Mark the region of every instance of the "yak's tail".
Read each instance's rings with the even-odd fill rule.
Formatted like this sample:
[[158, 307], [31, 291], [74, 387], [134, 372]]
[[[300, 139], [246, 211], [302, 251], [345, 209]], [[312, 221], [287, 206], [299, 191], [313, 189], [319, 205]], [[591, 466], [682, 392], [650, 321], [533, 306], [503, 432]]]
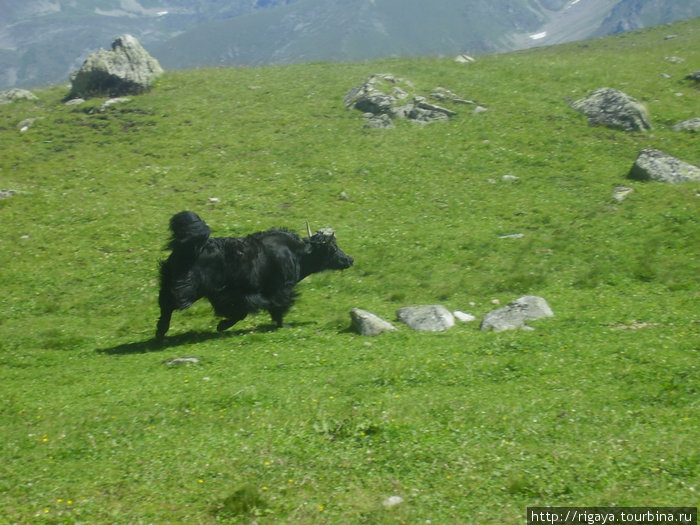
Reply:
[[203, 220], [196, 214], [190, 211], [184, 211], [176, 214], [171, 218], [169, 224], [172, 235], [168, 247], [175, 252], [181, 252], [197, 254], [210, 237], [211, 230]]

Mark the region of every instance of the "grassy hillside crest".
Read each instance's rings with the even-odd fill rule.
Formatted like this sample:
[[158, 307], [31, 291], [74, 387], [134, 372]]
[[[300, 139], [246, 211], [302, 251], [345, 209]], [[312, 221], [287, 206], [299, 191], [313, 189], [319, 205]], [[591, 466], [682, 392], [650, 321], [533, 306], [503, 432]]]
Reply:
[[[0, 522], [21, 523], [524, 523], [526, 506], [697, 505], [700, 474], [698, 415], [700, 201], [698, 184], [637, 183], [625, 177], [642, 148], [657, 148], [693, 164], [700, 164], [697, 134], [670, 130], [676, 122], [700, 116], [699, 87], [684, 76], [700, 67], [700, 18], [613, 37], [489, 57], [467, 65], [444, 59], [405, 59], [244, 69], [206, 69], [166, 73], [151, 92], [101, 110], [102, 98], [77, 106], [64, 106], [65, 85], [36, 92], [39, 99], [0, 106], [0, 188], [18, 192], [0, 201], [0, 263], [4, 292], [0, 310], [0, 422], [4, 442], [0, 452]], [[165, 347], [151, 344], [157, 317], [157, 265], [164, 258], [169, 216], [185, 208], [199, 213], [217, 235], [241, 235], [280, 225], [304, 233], [304, 222], [335, 228], [340, 247], [356, 259], [351, 270], [314, 275], [299, 285], [300, 299], [285, 319], [291, 326], [272, 332], [267, 315], [251, 316], [222, 335], [206, 302], [175, 314]], [[401, 329], [372, 339], [350, 333], [349, 309], [359, 306], [392, 321], [401, 306], [438, 303], [479, 316], [526, 293], [546, 297], [556, 317], [533, 322], [533, 332], [482, 333], [474, 322], [437, 334]], [[489, 109], [476, 115], [465, 105], [451, 121], [422, 126], [401, 121], [391, 130], [363, 130], [361, 115], [342, 106], [345, 93], [369, 75], [386, 72], [411, 81], [422, 94], [440, 85]], [[648, 106], [654, 130], [634, 134], [590, 125], [567, 104], [601, 87], [617, 88]], [[611, 198], [616, 185], [632, 186], [634, 192], [620, 204]], [[177, 357], [197, 357], [198, 363], [167, 365]], [[391, 495], [404, 499], [398, 506], [383, 505]], [[22, 133], [18, 122], [37, 119]]]

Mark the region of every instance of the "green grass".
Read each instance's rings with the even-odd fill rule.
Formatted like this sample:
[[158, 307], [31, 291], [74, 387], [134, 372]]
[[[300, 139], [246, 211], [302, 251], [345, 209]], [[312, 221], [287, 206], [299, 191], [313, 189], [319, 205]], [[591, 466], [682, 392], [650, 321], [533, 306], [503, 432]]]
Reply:
[[[698, 267], [700, 240], [698, 186], [632, 182], [625, 177], [641, 148], [655, 147], [698, 165], [697, 135], [670, 131], [673, 123], [699, 115], [698, 86], [683, 78], [699, 63], [698, 20], [595, 41], [488, 57], [466, 67], [445, 59], [393, 60], [355, 64], [313, 64], [255, 69], [210, 69], [166, 74], [152, 92], [99, 113], [100, 99], [73, 108], [62, 105], [65, 86], [37, 92], [41, 100], [0, 106], [0, 188], [23, 192], [0, 202], [0, 265], [4, 292], [0, 310], [0, 507], [6, 523], [522, 523], [527, 505], [698, 505]], [[240, 235], [274, 226], [334, 226], [340, 246], [357, 260], [351, 270], [312, 276], [299, 286], [302, 296], [285, 320], [292, 326], [272, 332], [267, 315], [252, 316], [221, 335], [207, 303], [175, 315], [166, 346], [154, 347], [158, 261], [165, 257], [168, 217], [184, 208], [199, 212], [218, 235]], [[535, 322], [533, 332], [482, 333], [474, 323], [437, 334], [400, 331], [368, 340], [349, 332], [349, 309], [360, 306], [392, 321], [397, 307], [435, 302], [479, 315], [526, 293], [544, 296], [556, 317]], [[439, 84], [490, 109], [475, 116], [466, 107], [450, 122], [420, 127], [403, 121], [391, 130], [364, 130], [359, 114], [345, 110], [341, 102], [347, 90], [378, 71], [409, 79], [425, 93]], [[603, 86], [620, 89], [648, 105], [655, 130], [641, 135], [591, 126], [565, 102]], [[610, 196], [616, 185], [631, 185], [635, 192], [619, 205]], [[15, 124], [28, 117], [44, 117], [22, 134]], [[174, 357], [198, 357], [198, 364], [167, 366]], [[381, 501], [396, 494], [406, 502], [387, 510]], [[687, 59], [681, 66], [663, 62], [671, 54]], [[523, 232], [521, 240], [498, 238]]]

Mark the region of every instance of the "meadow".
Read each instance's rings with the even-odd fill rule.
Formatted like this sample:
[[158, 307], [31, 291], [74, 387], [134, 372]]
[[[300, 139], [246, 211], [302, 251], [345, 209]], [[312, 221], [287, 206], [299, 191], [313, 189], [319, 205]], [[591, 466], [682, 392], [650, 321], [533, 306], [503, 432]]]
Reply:
[[[4, 293], [0, 308], [0, 523], [372, 523], [524, 523], [526, 506], [697, 506], [700, 475], [698, 408], [700, 200], [697, 184], [639, 183], [625, 177], [641, 148], [653, 147], [699, 165], [698, 134], [670, 130], [676, 122], [700, 115], [699, 84], [684, 77], [700, 65], [700, 18], [666, 26], [590, 41], [480, 58], [475, 64], [456, 64], [451, 58], [393, 59], [359, 63], [322, 63], [246, 69], [217, 68], [165, 73], [151, 92], [100, 111], [104, 98], [66, 107], [66, 85], [38, 90], [39, 100], [0, 106], [0, 188], [19, 192], [0, 201], [0, 265]], [[175, 314], [165, 345], [154, 345], [158, 262], [166, 257], [169, 216], [186, 208], [202, 215], [216, 235], [242, 235], [280, 225], [304, 233], [304, 222], [335, 228], [339, 246], [356, 260], [351, 270], [313, 275], [298, 286], [302, 296], [284, 320], [291, 325], [275, 332], [266, 314], [250, 316], [222, 335], [206, 302]], [[342, 106], [344, 94], [371, 74], [385, 72], [411, 80], [421, 92], [442, 86], [489, 109], [476, 115], [466, 105], [448, 122], [422, 126], [400, 121], [393, 130], [363, 130], [361, 115]], [[526, 293], [546, 298], [556, 317], [533, 322], [534, 331], [480, 332], [477, 323], [463, 323], [444, 333], [414, 332], [405, 327], [372, 339], [351, 332], [349, 309], [364, 308], [394, 322], [397, 307], [438, 303], [479, 316]], [[637, 134], [592, 126], [567, 103], [603, 86], [619, 89], [647, 104], [655, 130]], [[624, 202], [614, 202], [611, 192], [621, 184], [635, 189]], [[168, 365], [178, 357], [197, 357], [198, 363]], [[38, 118], [25, 133], [16, 124], [27, 118]], [[404, 499], [398, 506], [383, 505], [391, 495]]]

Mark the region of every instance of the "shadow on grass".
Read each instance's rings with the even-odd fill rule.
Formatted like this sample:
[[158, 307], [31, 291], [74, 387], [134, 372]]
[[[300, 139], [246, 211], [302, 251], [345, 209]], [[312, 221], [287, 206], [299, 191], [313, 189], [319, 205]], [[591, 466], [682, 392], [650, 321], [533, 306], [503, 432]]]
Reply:
[[[200, 343], [214, 339], [228, 339], [247, 335], [274, 332], [279, 329], [273, 324], [269, 324], [251, 328], [238, 330], [232, 330], [224, 332], [210, 331], [191, 331], [171, 336], [166, 336], [161, 342], [153, 338], [144, 341], [125, 343], [112, 347], [97, 349], [96, 352], [109, 355], [124, 355], [163, 351], [169, 348]], [[282, 329], [312, 324], [308, 322], [286, 324]]]
[[99, 353], [111, 355], [120, 355], [135, 354], [161, 351], [173, 347], [199, 343], [218, 338], [224, 338], [233, 336], [236, 332], [225, 333], [211, 332], [192, 331], [164, 338], [161, 342], [153, 338], [143, 341], [126, 343], [112, 347], [99, 349], [95, 350]]

